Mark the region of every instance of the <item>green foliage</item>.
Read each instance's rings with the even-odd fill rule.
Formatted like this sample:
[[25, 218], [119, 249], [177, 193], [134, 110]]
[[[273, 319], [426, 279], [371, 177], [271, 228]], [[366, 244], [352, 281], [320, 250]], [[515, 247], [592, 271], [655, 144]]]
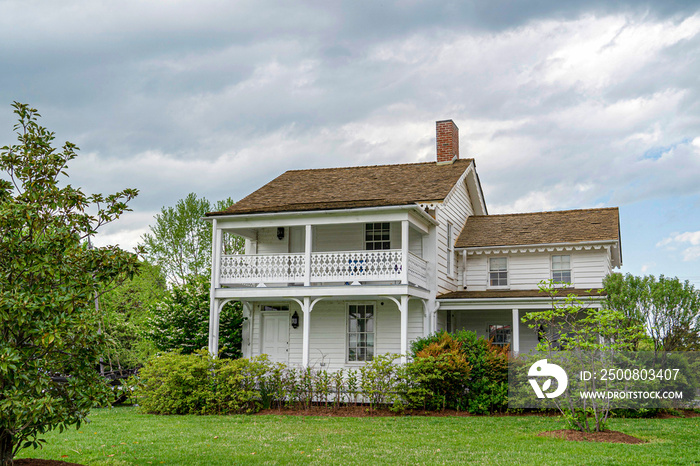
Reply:
[[[188, 276], [183, 285], [175, 285], [168, 291], [163, 299], [152, 306], [153, 317], [148, 320], [149, 331], [148, 336], [160, 351], [170, 351], [181, 350], [183, 354], [189, 354], [206, 347], [208, 343], [208, 335], [210, 295], [210, 286], [208, 277], [199, 275]], [[229, 302], [223, 306], [220, 315], [220, 338], [221, 347], [220, 356], [226, 358], [239, 358], [241, 354], [241, 344], [242, 340], [241, 325], [243, 321], [241, 302]]]
[[462, 343], [456, 340], [448, 333], [441, 333], [438, 341], [431, 343], [420, 350], [413, 361], [406, 365], [404, 378], [408, 381], [405, 393], [408, 407], [429, 410], [451, 408], [460, 409], [463, 401], [467, 396], [471, 368], [462, 349]]
[[[474, 332], [461, 330], [452, 334], [443, 331], [439, 331], [426, 337], [415, 340], [411, 345], [411, 352], [416, 362], [421, 354], [431, 348], [453, 348], [458, 345], [469, 367], [469, 376], [466, 382], [466, 394], [459, 391], [460, 397], [451, 399], [446, 405], [465, 410], [474, 414], [482, 414], [505, 411], [507, 407], [508, 379], [508, 347], [504, 348], [491, 344], [488, 340], [477, 336]], [[430, 397], [434, 393], [423, 386], [425, 396]], [[422, 387], [413, 387], [415, 391]]]
[[386, 403], [388, 395], [394, 390], [395, 378], [397, 367], [394, 363], [400, 356], [396, 354], [386, 354], [375, 356], [373, 360], [359, 367], [360, 375], [360, 387], [363, 394], [369, 402], [371, 409]]
[[[151, 233], [142, 236], [143, 246], [149, 260], [161, 267], [170, 282], [181, 285], [186, 283], [190, 275], [208, 275], [211, 267], [212, 237], [212, 226], [200, 220], [206, 213], [215, 210], [223, 210], [235, 203], [229, 198], [213, 205], [206, 198], [198, 198], [195, 193], [190, 193], [185, 198], [178, 201], [174, 207], [162, 207], [160, 214], [155, 215], [155, 224], [150, 227]], [[225, 234], [223, 240], [223, 249], [225, 254], [234, 254], [242, 252], [244, 245], [242, 238]]]
[[[57, 428], [61, 431], [72, 425], [80, 425], [92, 407], [106, 402], [109, 390], [95, 369], [104, 346], [104, 337], [97, 332], [98, 322], [94, 305], [95, 296], [134, 273], [139, 265], [136, 257], [115, 247], [89, 248], [86, 240], [97, 233], [99, 227], [118, 218], [127, 209], [127, 202], [137, 195], [137, 190], [129, 189], [105, 197], [99, 194], [88, 195], [70, 185], [60, 186], [59, 177], [67, 174], [67, 164], [76, 157], [78, 148], [67, 141], [60, 150], [52, 147], [55, 134], [37, 124], [38, 112], [26, 105], [15, 102], [12, 107], [20, 122], [14, 127], [19, 143], [0, 149], [0, 214], [0, 366], [0, 465], [9, 464], [19, 448], [41, 445], [40, 435]], [[60, 383], [54, 375], [70, 376]]]
[[266, 377], [270, 369], [269, 361], [264, 357], [236, 360], [214, 359], [205, 350], [183, 356], [177, 352], [161, 354], [149, 360], [132, 383], [138, 386], [137, 394], [140, 408], [143, 412], [158, 414], [228, 414], [257, 412], [260, 408], [262, 395], [259, 389], [259, 382]]
[[156, 353], [156, 349], [154, 343], [146, 337], [150, 327], [149, 320], [152, 316], [152, 309], [156, 303], [163, 298], [166, 292], [165, 278], [159, 268], [146, 262], [141, 262], [137, 274], [114, 289], [101, 296], [99, 304], [102, 315], [102, 327], [108, 342], [107, 352], [104, 358], [110, 369], [134, 369], [143, 365], [149, 357]]
[[[644, 334], [644, 329], [638, 321], [619, 310], [606, 307], [599, 308], [591, 307], [574, 295], [560, 296], [561, 290], [551, 280], [540, 282], [540, 291], [547, 294], [551, 299], [551, 308], [543, 311], [527, 313], [523, 318], [523, 322], [529, 322], [530, 327], [538, 330], [542, 338], [538, 346], [538, 351], [551, 354], [555, 352], [566, 351], [568, 359], [574, 367], [591, 367], [592, 362], [600, 363], [609, 359], [617, 352], [634, 349]], [[569, 383], [564, 397], [551, 399], [571, 426], [582, 431], [603, 431], [608, 418], [611, 406], [609, 400], [584, 400], [570, 395], [573, 383]], [[585, 381], [582, 390], [590, 390]], [[531, 358], [541, 358], [541, 353]]]
[[625, 325], [643, 325], [654, 346], [654, 351], [691, 351], [700, 350], [700, 292], [688, 281], [682, 282], [677, 278], [667, 278], [662, 275], [657, 279], [653, 276], [636, 277], [630, 274], [611, 274], [604, 280], [604, 286], [607, 293], [606, 306], [623, 314], [625, 318]]

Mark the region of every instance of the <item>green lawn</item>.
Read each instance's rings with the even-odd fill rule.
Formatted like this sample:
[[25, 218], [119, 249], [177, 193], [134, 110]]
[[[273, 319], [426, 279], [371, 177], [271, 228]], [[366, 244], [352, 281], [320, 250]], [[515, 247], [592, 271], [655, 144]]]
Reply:
[[262, 464], [491, 464], [533, 464], [537, 465], [574, 464], [700, 464], [700, 418], [672, 419], [613, 419], [609, 428], [648, 440], [647, 444], [633, 445], [573, 442], [536, 436], [538, 432], [563, 428], [563, 421], [549, 417], [415, 417], [345, 418], [278, 416], [159, 416], [138, 414], [133, 407], [95, 410], [89, 423], [77, 430], [47, 435], [48, 444], [41, 450], [23, 450], [17, 457], [39, 457], [88, 464], [120, 465], [127, 464], [184, 464], [201, 465]]

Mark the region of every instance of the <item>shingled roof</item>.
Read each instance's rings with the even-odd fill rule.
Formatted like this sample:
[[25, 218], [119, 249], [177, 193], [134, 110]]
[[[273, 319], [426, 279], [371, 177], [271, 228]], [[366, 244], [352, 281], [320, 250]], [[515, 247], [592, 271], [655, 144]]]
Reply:
[[469, 217], [455, 245], [458, 248], [527, 245], [538, 244], [571, 243], [612, 240], [618, 242], [620, 237], [618, 208], [601, 208], [597, 209], [574, 210]]
[[278, 212], [342, 209], [396, 205], [406, 205], [422, 201], [438, 201], [444, 199], [468, 167], [473, 163], [473, 159], [459, 159], [450, 164], [422, 163], [301, 170], [292, 170], [286, 172], [224, 211], [207, 213], [208, 216]]

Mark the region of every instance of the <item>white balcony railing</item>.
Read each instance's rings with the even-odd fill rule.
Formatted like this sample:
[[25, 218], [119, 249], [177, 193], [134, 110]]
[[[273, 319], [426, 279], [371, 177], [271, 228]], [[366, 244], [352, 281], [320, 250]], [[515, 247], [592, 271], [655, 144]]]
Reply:
[[338, 282], [387, 281], [402, 280], [402, 250], [379, 250], [377, 251], [323, 252], [311, 253], [311, 282]]
[[257, 255], [225, 255], [221, 257], [220, 278], [221, 283], [244, 284], [273, 283], [290, 283], [304, 281], [305, 273], [305, 255], [301, 254], [279, 254]]
[[408, 282], [427, 289], [428, 287], [428, 262], [414, 254], [409, 252], [408, 257]]
[[[310, 255], [310, 277], [308, 282], [314, 284], [345, 282], [352, 283], [380, 282], [385, 281], [400, 282], [403, 278], [404, 264], [402, 250], [380, 250], [376, 251], [316, 252]], [[306, 282], [306, 257], [304, 253], [284, 254], [244, 255], [225, 255], [221, 257], [220, 270], [220, 283], [226, 285], [256, 285], [264, 283], [290, 283], [302, 284]], [[408, 259], [408, 282], [427, 289], [427, 262], [409, 252]]]

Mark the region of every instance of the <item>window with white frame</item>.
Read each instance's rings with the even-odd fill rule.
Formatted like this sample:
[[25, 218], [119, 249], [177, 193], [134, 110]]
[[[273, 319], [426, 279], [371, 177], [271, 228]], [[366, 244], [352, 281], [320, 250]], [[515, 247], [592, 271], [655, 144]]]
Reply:
[[453, 231], [452, 224], [447, 223], [447, 272], [448, 276], [453, 276], [453, 266], [454, 248]]
[[510, 330], [512, 329], [511, 325], [497, 324], [492, 324], [488, 326], [489, 339], [495, 346], [506, 346], [511, 344], [512, 331]]
[[489, 258], [489, 286], [494, 287], [502, 287], [508, 285], [508, 258]]
[[557, 283], [571, 283], [572, 279], [571, 272], [571, 264], [570, 255], [552, 255], [552, 280]]
[[374, 304], [348, 304], [348, 325], [347, 329], [348, 335], [348, 362], [355, 362], [372, 361], [374, 354], [375, 328], [374, 311]]
[[367, 223], [365, 226], [365, 250], [386, 250], [390, 249], [390, 223], [384, 222], [380, 223]]

